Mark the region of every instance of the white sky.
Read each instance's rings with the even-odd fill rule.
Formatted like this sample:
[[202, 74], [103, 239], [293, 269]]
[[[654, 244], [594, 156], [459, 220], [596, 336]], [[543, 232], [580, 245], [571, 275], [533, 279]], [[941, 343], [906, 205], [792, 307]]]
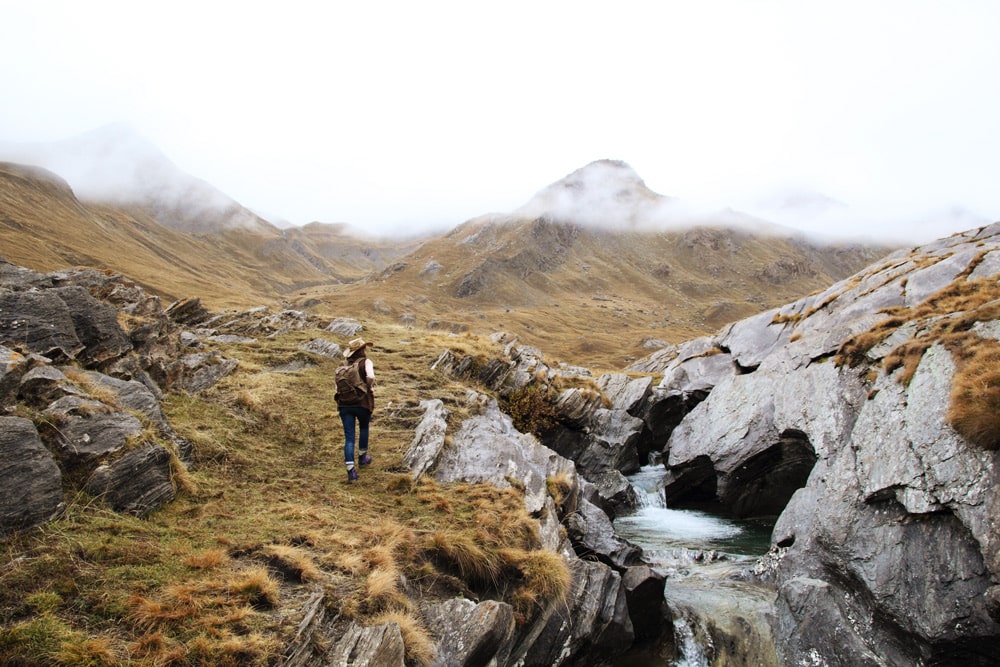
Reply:
[[727, 1], [631, 1], [353, 2], [180, 2], [0, 0], [0, 141], [55, 141], [113, 122], [126, 122], [186, 171], [207, 181], [272, 220], [350, 222], [375, 231], [453, 226], [482, 213], [513, 210], [546, 185], [598, 158], [624, 159], [656, 192], [721, 207], [730, 206], [808, 228], [825, 223], [807, 216], [786, 220], [759, 204], [789, 190], [818, 193], [848, 205], [836, 218], [842, 232], [931, 238], [972, 226], [952, 215], [959, 208], [987, 221], [1000, 220], [1000, 7], [996, 0]]

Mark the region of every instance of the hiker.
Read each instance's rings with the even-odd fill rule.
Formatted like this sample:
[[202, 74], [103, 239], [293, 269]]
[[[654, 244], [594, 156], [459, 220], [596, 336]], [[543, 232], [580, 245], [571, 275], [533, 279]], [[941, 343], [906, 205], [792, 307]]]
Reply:
[[358, 466], [366, 466], [372, 464], [372, 458], [368, 453], [369, 425], [374, 406], [374, 392], [375, 377], [372, 361], [366, 357], [366, 348], [373, 344], [357, 337], [349, 342], [344, 352], [345, 361], [337, 370], [337, 391], [335, 398], [343, 425], [345, 439], [344, 452], [349, 484], [360, 478], [355, 466], [355, 444], [356, 422], [358, 434], [357, 444], [359, 452]]

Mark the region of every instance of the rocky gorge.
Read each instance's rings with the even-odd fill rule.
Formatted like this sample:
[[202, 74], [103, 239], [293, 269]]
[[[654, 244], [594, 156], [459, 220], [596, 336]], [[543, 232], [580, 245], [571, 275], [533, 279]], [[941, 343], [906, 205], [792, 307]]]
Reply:
[[[749, 655], [740, 617], [707, 619], [707, 664], [758, 664], [761, 655], [779, 665], [992, 665], [1000, 640], [1000, 542], [997, 530], [996, 451], [1000, 445], [1000, 223], [895, 253], [820, 292], [727, 326], [715, 334], [661, 349], [623, 371], [595, 376], [586, 368], [548, 362], [541, 352], [506, 334], [495, 334], [496, 356], [442, 352], [432, 370], [468, 386], [460, 420], [435, 395], [424, 399], [401, 467], [413, 481], [428, 477], [442, 484], [483, 482], [517, 491], [537, 524], [541, 547], [564, 560], [572, 577], [564, 595], [516, 622], [513, 608], [503, 601], [465, 596], [429, 601], [420, 608], [440, 665], [570, 665], [608, 662], [638, 642], [673, 644], [672, 617], [686, 593], [676, 574], [659, 568], [640, 548], [617, 535], [612, 520], [635, 509], [638, 495], [627, 477], [651, 460], [662, 466], [667, 506], [708, 505], [736, 517], [770, 517], [774, 522], [770, 552], [738, 575], [765, 592], [748, 612], [766, 625], [768, 646]], [[0, 402], [4, 407], [0, 479], [8, 492], [0, 508], [3, 532], [26, 530], [60, 516], [68, 487], [85, 489], [118, 511], [144, 516], [174, 498], [176, 479], [191, 460], [191, 443], [176, 435], [157, 408], [160, 395], [175, 388], [198, 393], [234, 370], [239, 361], [197, 347], [210, 336], [259, 336], [316, 322], [298, 311], [212, 315], [192, 299], [164, 306], [123, 277], [86, 269], [43, 274], [2, 263], [0, 277]], [[402, 665], [408, 663], [398, 626], [353, 624], [335, 636], [322, 589], [304, 602], [299, 630], [281, 665]], [[336, 343], [317, 340], [310, 353], [337, 356]], [[19, 415], [20, 405], [44, 417], [36, 422]], [[135, 318], [126, 335], [117, 318]], [[329, 326], [358, 328], [343, 319]]]
[[[442, 358], [438, 364], [510, 395], [525, 376], [553, 391], [558, 421], [540, 437], [547, 446], [576, 461], [580, 475], [596, 486], [608, 512], [629, 508], [631, 490], [622, 473], [634, 472], [641, 457], [653, 451], [663, 460], [667, 505], [710, 504], [733, 516], [776, 516], [771, 551], [756, 566], [751, 577], [774, 588], [768, 610], [756, 610], [772, 625], [777, 665], [991, 665], [1000, 641], [995, 463], [1000, 421], [998, 330], [1000, 323], [1000, 224], [898, 252], [821, 292], [723, 328], [719, 333], [658, 351], [628, 369], [638, 373], [664, 373], [655, 387], [648, 378], [614, 374], [595, 379], [593, 388], [554, 389], [555, 378], [580, 374], [538, 367], [529, 351], [509, 346], [506, 363]], [[615, 545], [594, 558], [621, 566], [628, 548]], [[710, 630], [719, 647], [740, 642], [717, 621]], [[733, 654], [709, 656], [710, 664], [733, 664]], [[670, 601], [672, 582], [668, 577], [664, 595]]]

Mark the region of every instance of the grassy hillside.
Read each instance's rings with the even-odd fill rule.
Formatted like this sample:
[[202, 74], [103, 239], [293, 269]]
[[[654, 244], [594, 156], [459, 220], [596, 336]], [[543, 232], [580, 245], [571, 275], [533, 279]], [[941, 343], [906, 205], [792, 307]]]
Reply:
[[342, 431], [332, 397], [333, 362], [297, 350], [300, 344], [324, 333], [310, 329], [253, 344], [222, 346], [224, 354], [242, 360], [237, 372], [201, 396], [170, 394], [163, 405], [174, 428], [194, 444], [196, 465], [191, 472], [178, 471], [179, 499], [144, 520], [113, 514], [83, 495], [73, 498], [64, 517], [39, 529], [3, 540], [5, 557], [0, 572], [0, 664], [17, 665], [269, 665], [293, 636], [309, 596], [324, 590], [327, 609], [342, 626], [354, 618], [371, 624], [387, 615], [401, 622], [410, 658], [419, 663], [427, 657], [428, 639], [415, 613], [417, 603], [462, 594], [511, 601], [521, 618], [565, 588], [568, 575], [560, 559], [541, 549], [518, 492], [479, 485], [412, 483], [400, 462], [422, 412], [418, 401], [435, 396], [445, 401], [456, 421], [465, 413], [464, 388], [428, 370], [444, 345], [487, 348], [489, 342], [376, 325], [363, 334], [376, 343], [371, 353], [379, 380], [371, 446], [374, 464], [361, 470], [361, 481], [348, 486], [343, 464]]
[[300, 292], [298, 298], [319, 298], [337, 312], [352, 308], [374, 318], [457, 331], [492, 332], [506, 329], [561, 360], [602, 369], [619, 369], [650, 351], [642, 346], [649, 339], [676, 342], [714, 331], [730, 322], [785, 303], [853, 273], [885, 253], [886, 249], [853, 245], [823, 246], [792, 238], [761, 235], [739, 230], [703, 228], [670, 232], [605, 231], [546, 221], [497, 216], [472, 220], [444, 236], [427, 242], [376, 276], [351, 286], [323, 286]]
[[[144, 209], [80, 201], [60, 177], [40, 169], [0, 162], [0, 254], [9, 261], [43, 272], [79, 265], [110, 269], [125, 274], [168, 301], [196, 295], [213, 308], [240, 307], [278, 303], [289, 292], [309, 285], [352, 281], [383, 265], [380, 256], [365, 256], [368, 246], [383, 247], [383, 254], [392, 259], [410, 246], [353, 238], [334, 227], [332, 232], [319, 225], [288, 238], [278, 230], [269, 231], [228, 230], [210, 234], [185, 233], [161, 224]], [[314, 247], [337, 245], [346, 250], [340, 258]]]
[[182, 233], [160, 223], [142, 209], [81, 202], [58, 176], [17, 165], [1, 164], [0, 173], [0, 253], [10, 261], [44, 272], [81, 264], [122, 272], [167, 300], [197, 296], [213, 309], [267, 305], [309, 308], [322, 315], [359, 315], [376, 321], [487, 334], [504, 329], [559, 359], [600, 369], [619, 369], [659, 346], [716, 331], [725, 324], [795, 299], [851, 274], [884, 254], [887, 248], [817, 245], [795, 238], [710, 227], [661, 232], [600, 229], [514, 216], [487, 216], [467, 222], [442, 236], [422, 241], [362, 238], [340, 225], [312, 224], [286, 231], [232, 229], [206, 234]]

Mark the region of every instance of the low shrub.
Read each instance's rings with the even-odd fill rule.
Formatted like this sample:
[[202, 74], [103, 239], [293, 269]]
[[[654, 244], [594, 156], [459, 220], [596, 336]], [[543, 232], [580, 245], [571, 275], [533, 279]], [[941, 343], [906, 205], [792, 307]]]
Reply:
[[548, 387], [537, 383], [531, 383], [516, 390], [502, 398], [502, 408], [512, 419], [514, 425], [519, 431], [532, 434], [541, 439], [558, 425], [558, 415], [554, 405], [556, 397]]

